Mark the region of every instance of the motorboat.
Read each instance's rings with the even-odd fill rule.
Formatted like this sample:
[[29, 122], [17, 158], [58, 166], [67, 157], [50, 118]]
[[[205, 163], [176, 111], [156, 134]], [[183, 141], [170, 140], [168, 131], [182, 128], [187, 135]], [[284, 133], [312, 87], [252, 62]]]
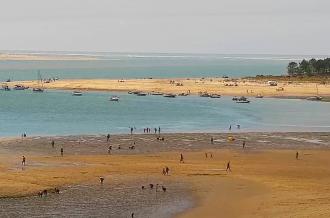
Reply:
[[44, 92], [44, 89], [40, 88], [33, 88], [33, 92]]
[[250, 103], [250, 101], [245, 97], [243, 96], [239, 98], [238, 99], [236, 102], [237, 103]]
[[165, 96], [163, 97], [171, 98], [175, 98], [177, 96], [174, 94], [166, 94], [162, 96]]
[[140, 96], [146, 96], [148, 94], [141, 92], [139, 92], [135, 95]]
[[211, 93], [210, 98], [221, 98], [221, 95], [216, 94], [212, 94]]
[[82, 92], [78, 91], [73, 91], [72, 95], [75, 96], [82, 96]]
[[190, 94], [186, 93], [182, 93], [178, 94], [178, 96], [188, 96]]
[[119, 101], [119, 97], [117, 96], [112, 96], [110, 99], [110, 101], [114, 101], [118, 102]]

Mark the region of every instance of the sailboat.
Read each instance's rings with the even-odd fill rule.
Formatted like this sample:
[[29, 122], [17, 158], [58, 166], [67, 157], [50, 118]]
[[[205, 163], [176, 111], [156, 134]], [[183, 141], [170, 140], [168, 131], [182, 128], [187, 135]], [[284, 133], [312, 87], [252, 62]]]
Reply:
[[[44, 91], [43, 86], [42, 78], [39, 70], [38, 72], [38, 87], [33, 88], [33, 92], [43, 92]], [[41, 82], [41, 87], [40, 85]]]

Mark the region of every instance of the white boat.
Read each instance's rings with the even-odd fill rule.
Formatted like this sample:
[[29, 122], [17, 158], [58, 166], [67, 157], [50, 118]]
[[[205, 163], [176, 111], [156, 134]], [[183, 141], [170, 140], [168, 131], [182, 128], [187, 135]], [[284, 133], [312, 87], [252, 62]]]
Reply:
[[75, 91], [71, 94], [74, 96], [82, 96], [82, 92], [76, 91]]
[[119, 101], [119, 97], [117, 96], [112, 96], [110, 99], [110, 101]]

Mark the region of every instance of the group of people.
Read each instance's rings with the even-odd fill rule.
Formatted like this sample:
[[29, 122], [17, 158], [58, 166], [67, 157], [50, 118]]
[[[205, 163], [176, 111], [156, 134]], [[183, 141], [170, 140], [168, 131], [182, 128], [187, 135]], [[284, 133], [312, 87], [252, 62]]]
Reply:
[[169, 175], [169, 168], [166, 166], [167, 167], [163, 168], [162, 174], [165, 175]]

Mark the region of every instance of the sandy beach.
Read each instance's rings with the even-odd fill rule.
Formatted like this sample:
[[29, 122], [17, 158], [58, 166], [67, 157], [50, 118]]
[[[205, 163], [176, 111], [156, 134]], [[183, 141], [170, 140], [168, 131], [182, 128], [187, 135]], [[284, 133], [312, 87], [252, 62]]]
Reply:
[[[198, 94], [201, 92], [206, 92], [210, 94], [217, 94], [231, 96], [254, 96], [261, 95], [267, 97], [285, 97], [302, 98], [319, 95], [326, 98], [330, 96], [330, 84], [321, 84], [314, 82], [287, 82], [283, 81], [279, 82], [277, 86], [269, 86], [266, 81], [259, 80], [245, 79], [229, 80], [221, 78], [198, 78], [190, 79], [186, 78], [184, 79], [131, 79], [127, 80], [99, 79], [87, 79], [65, 80], [60, 80], [53, 82], [43, 84], [46, 89], [86, 90], [119, 91], [141, 91], [150, 93], [153, 92], [172, 93], [177, 94], [183, 93]], [[36, 81], [21, 81], [8, 83], [10, 87], [16, 84], [22, 84], [31, 87], [37, 87], [41, 85]]]
[[[35, 137], [0, 139], [0, 179], [1, 212], [17, 214], [23, 209], [30, 211], [32, 216], [36, 210], [33, 202], [43, 208], [48, 208], [35, 197], [39, 191], [47, 189], [51, 192], [57, 186], [61, 191], [59, 195], [51, 194], [41, 202], [56, 202], [60, 199], [65, 202], [74, 196], [75, 189], [99, 203], [92, 204], [101, 212], [107, 209], [102, 202], [108, 202], [106, 193], [111, 192], [111, 199], [118, 198], [117, 205], [113, 205], [114, 210], [113, 215], [117, 217], [127, 217], [129, 212], [135, 212], [137, 218], [155, 213], [162, 217], [313, 217], [330, 217], [330, 198], [329, 185], [330, 180], [329, 159], [330, 135], [326, 133], [262, 133], [178, 134], [161, 134], [165, 141], [159, 141], [154, 134], [112, 135], [109, 143], [103, 135], [95, 136]], [[71, 203], [61, 209], [68, 215], [78, 215], [80, 210], [89, 215], [83, 207], [70, 212]], [[159, 188], [157, 193], [149, 188], [149, 183], [158, 184], [167, 188], [165, 193]], [[104, 188], [100, 190], [99, 176], [105, 177]], [[166, 165], [171, 171], [167, 176], [162, 175], [162, 170]], [[21, 166], [22, 154], [27, 158], [26, 166]], [[226, 172], [226, 164], [230, 160], [232, 172]], [[184, 163], [179, 163], [180, 153], [184, 155]], [[83, 199], [79, 194], [76, 201], [82, 204]], [[60, 155], [60, 147], [64, 147], [64, 157]], [[51, 140], [55, 140], [55, 147], [51, 147]], [[242, 148], [242, 141], [246, 141], [246, 148]], [[111, 154], [107, 153], [110, 144], [112, 147]], [[50, 205], [49, 214], [55, 213]], [[297, 151], [299, 152], [298, 160], [294, 157]], [[120, 200], [125, 196], [130, 201]], [[6, 209], [6, 205], [12, 205], [11, 209]], [[135, 149], [128, 149], [135, 143]], [[214, 140], [213, 145], [210, 141], [212, 136]], [[20, 207], [23, 203], [29, 206]], [[235, 139], [230, 141], [228, 137]], [[142, 190], [143, 185], [146, 189]]]

